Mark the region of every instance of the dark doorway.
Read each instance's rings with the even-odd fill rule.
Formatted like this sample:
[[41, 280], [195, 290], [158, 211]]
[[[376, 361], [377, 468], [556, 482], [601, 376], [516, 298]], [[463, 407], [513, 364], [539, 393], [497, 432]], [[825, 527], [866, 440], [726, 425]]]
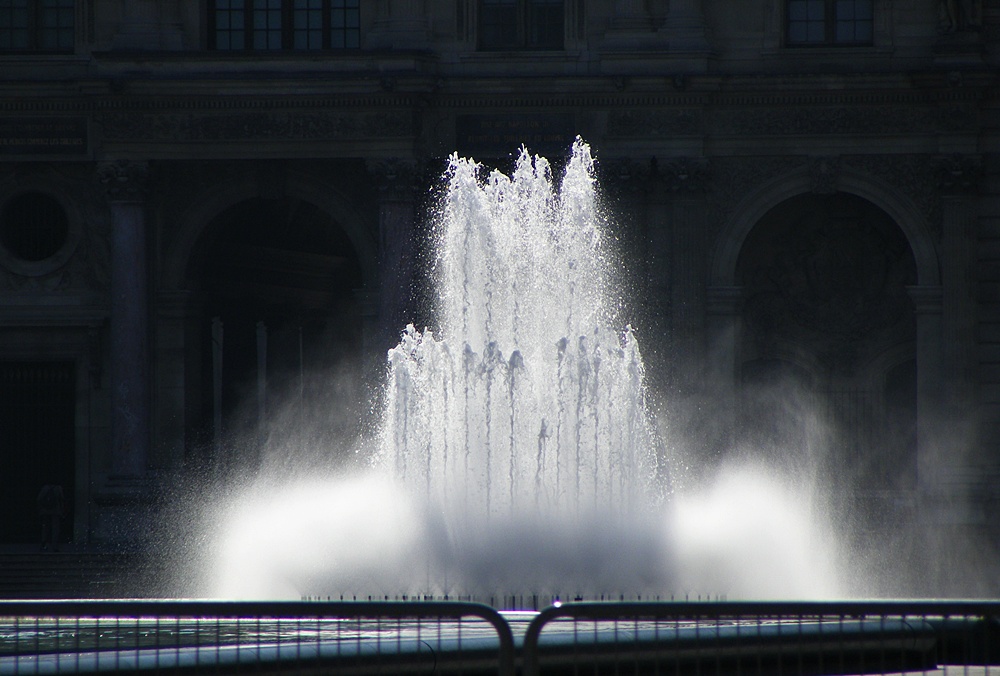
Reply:
[[[254, 468], [264, 464], [302, 465], [341, 453], [357, 433], [363, 405], [361, 375], [361, 314], [354, 293], [363, 283], [356, 253], [340, 225], [315, 205], [291, 198], [271, 199], [257, 198], [230, 207], [211, 224], [204, 253], [203, 292], [206, 306], [202, 326], [202, 432], [211, 461], [231, 470]], [[215, 416], [221, 406], [221, 430]]]
[[75, 465], [75, 370], [72, 362], [0, 362], [0, 479], [2, 486], [0, 493], [0, 541], [7, 543], [35, 543], [40, 541], [40, 523], [36, 499], [41, 489], [47, 483], [61, 484], [65, 495], [65, 510], [61, 531], [61, 540], [68, 541], [72, 537]]

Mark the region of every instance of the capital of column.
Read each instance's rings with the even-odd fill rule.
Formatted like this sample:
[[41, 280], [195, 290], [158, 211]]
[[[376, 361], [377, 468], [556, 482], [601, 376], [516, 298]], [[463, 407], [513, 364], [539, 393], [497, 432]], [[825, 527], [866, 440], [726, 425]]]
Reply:
[[743, 300], [743, 286], [709, 286], [706, 291], [706, 310], [709, 315], [731, 315], [736, 313]]
[[97, 176], [105, 191], [110, 201], [121, 203], [141, 203], [145, 199], [148, 182], [149, 167], [147, 161], [119, 160], [100, 162], [97, 167]]
[[906, 287], [908, 293], [914, 304], [915, 312], [918, 315], [940, 314], [942, 312], [943, 290], [941, 286], [937, 285], [921, 285]]

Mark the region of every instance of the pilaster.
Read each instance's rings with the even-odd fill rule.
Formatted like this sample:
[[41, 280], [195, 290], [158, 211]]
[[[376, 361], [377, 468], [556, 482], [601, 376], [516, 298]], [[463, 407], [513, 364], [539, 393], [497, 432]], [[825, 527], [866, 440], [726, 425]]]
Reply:
[[147, 163], [121, 160], [114, 162], [105, 162], [98, 165], [97, 175], [106, 193], [112, 215], [111, 316], [110, 328], [112, 425], [111, 475], [134, 477], [143, 475], [147, 468], [149, 437], [148, 318], [145, 199], [148, 171]]

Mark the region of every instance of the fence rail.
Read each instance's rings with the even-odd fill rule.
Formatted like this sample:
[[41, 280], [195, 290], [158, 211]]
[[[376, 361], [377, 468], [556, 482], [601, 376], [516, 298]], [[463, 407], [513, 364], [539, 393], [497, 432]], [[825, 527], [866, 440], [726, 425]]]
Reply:
[[935, 672], [958, 666], [965, 673], [1000, 675], [1000, 602], [601, 602], [556, 604], [539, 612], [500, 612], [487, 605], [463, 602], [277, 602], [68, 600], [64, 601], [0, 601], [0, 675], [96, 672], [397, 674], [402, 673], [480, 674], [833, 674]]

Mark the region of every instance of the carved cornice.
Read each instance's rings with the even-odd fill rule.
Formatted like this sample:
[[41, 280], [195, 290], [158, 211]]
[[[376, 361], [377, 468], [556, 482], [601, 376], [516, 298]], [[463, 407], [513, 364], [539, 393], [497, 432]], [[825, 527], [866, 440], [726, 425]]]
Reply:
[[354, 113], [314, 110], [310, 111], [259, 111], [210, 115], [163, 113], [104, 112], [95, 116], [96, 123], [101, 127], [103, 138], [107, 140], [136, 141], [201, 141], [252, 140], [323, 140], [369, 138], [397, 138], [411, 136], [414, 132], [413, 116], [407, 111], [392, 111], [369, 113]]
[[665, 161], [657, 166], [657, 172], [658, 177], [669, 191], [681, 193], [701, 192], [708, 189], [711, 176], [709, 160], [702, 158], [692, 158], [682, 157]]
[[113, 202], [140, 202], [144, 200], [148, 183], [149, 163], [121, 159], [121, 160], [98, 163], [97, 176], [109, 199]]
[[866, 133], [870, 134], [912, 132], [933, 132], [941, 127], [942, 113], [935, 107], [876, 106], [860, 107], [831, 107], [777, 108], [760, 109], [724, 110], [712, 110], [710, 126], [713, 132], [746, 135], [768, 134], [772, 135], [789, 134], [832, 135], [850, 133]]
[[629, 109], [627, 110], [613, 110], [608, 114], [607, 135], [613, 137], [631, 137], [640, 136], [666, 137], [703, 133], [703, 113], [696, 109], [668, 110], [643, 110]]

